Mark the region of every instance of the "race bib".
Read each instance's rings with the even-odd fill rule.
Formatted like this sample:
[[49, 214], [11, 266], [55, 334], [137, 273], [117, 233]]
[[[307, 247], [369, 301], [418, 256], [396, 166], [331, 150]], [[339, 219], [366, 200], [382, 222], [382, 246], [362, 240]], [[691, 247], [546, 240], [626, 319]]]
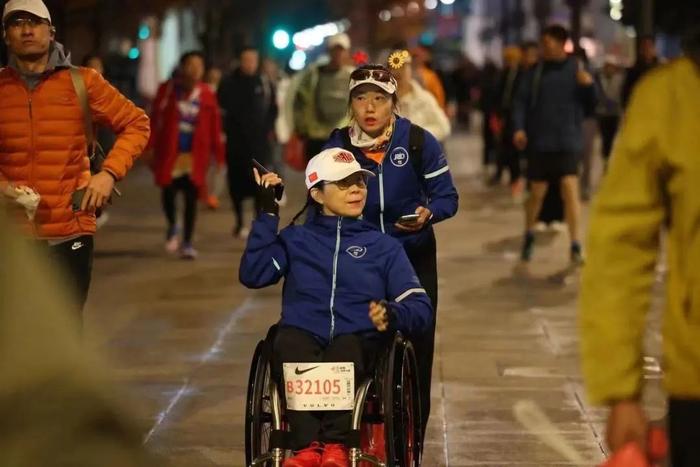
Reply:
[[306, 363], [284, 363], [283, 366], [287, 409], [298, 411], [344, 411], [353, 409], [355, 388], [354, 373], [354, 362], [318, 362]]

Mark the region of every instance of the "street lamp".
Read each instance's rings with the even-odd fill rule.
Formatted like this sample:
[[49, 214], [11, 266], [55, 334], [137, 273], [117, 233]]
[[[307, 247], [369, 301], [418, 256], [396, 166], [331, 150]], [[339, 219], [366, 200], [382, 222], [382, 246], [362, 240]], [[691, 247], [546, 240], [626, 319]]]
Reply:
[[290, 36], [288, 32], [282, 29], [278, 29], [273, 33], [272, 40], [274, 47], [279, 50], [284, 50], [289, 46], [290, 42]]

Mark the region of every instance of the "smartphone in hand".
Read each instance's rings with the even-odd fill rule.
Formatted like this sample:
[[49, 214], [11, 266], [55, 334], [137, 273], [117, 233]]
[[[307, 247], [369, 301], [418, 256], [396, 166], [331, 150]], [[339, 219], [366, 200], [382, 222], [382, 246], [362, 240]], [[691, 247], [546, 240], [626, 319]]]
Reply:
[[411, 225], [416, 224], [420, 216], [418, 215], [420, 214], [407, 214], [409, 215], [404, 215], [399, 218], [397, 222], [402, 225]]
[[[252, 162], [254, 166], [258, 171], [261, 176], [271, 172], [266, 167], [261, 164], [255, 159], [253, 157]], [[284, 192], [284, 185], [280, 184], [273, 187], [275, 192], [275, 197], [278, 201], [281, 200]]]

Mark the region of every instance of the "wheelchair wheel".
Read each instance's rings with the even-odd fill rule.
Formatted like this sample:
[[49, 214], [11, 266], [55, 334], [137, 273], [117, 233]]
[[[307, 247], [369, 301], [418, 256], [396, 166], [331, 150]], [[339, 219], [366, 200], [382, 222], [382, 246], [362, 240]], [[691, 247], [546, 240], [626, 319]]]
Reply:
[[385, 375], [386, 383], [383, 389], [384, 395], [384, 414], [386, 438], [387, 467], [420, 467], [422, 441], [421, 436], [421, 420], [417, 366], [412, 345], [398, 334], [390, 351]]
[[260, 341], [255, 350], [251, 366], [248, 385], [246, 405], [245, 442], [246, 466], [250, 465], [252, 461], [270, 451], [270, 436], [272, 429], [272, 412], [270, 392], [270, 383], [271, 373], [270, 362], [265, 341]]

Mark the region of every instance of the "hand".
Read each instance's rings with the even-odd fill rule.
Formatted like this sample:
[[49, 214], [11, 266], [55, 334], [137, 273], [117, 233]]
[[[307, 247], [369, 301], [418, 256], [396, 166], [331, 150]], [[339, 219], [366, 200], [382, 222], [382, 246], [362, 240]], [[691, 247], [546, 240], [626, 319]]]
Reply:
[[627, 400], [615, 403], [612, 407], [608, 418], [607, 429], [607, 442], [610, 449], [614, 452], [618, 450], [628, 443], [633, 442], [639, 445], [643, 452], [647, 452], [648, 426], [648, 421], [639, 401]]
[[86, 188], [86, 191], [81, 204], [81, 210], [93, 212], [105, 205], [110, 198], [115, 185], [115, 180], [112, 175], [105, 171], [102, 171], [92, 176]]
[[591, 74], [585, 70], [580, 68], [577, 72], [577, 81], [579, 85], [584, 86], [589, 86], [593, 84], [594, 80]]
[[276, 173], [270, 172], [261, 176], [258, 171], [257, 168], [253, 168], [254, 175], [256, 183], [260, 186], [264, 188], [270, 188], [278, 185], [282, 185], [283, 181]]
[[416, 232], [422, 230], [426, 225], [429, 220], [432, 216], [432, 212], [427, 208], [420, 206], [415, 210], [415, 214], [419, 214], [419, 218], [415, 222], [411, 224], [407, 224], [395, 223], [395, 227], [399, 230], [407, 232]]
[[389, 321], [386, 306], [383, 302], [379, 301], [371, 301], [369, 307], [369, 316], [373, 324], [379, 332], [383, 332], [387, 330], [389, 325]]
[[527, 146], [528, 142], [527, 133], [523, 130], [519, 130], [514, 133], [513, 139], [513, 143], [516, 149], [523, 151]]

